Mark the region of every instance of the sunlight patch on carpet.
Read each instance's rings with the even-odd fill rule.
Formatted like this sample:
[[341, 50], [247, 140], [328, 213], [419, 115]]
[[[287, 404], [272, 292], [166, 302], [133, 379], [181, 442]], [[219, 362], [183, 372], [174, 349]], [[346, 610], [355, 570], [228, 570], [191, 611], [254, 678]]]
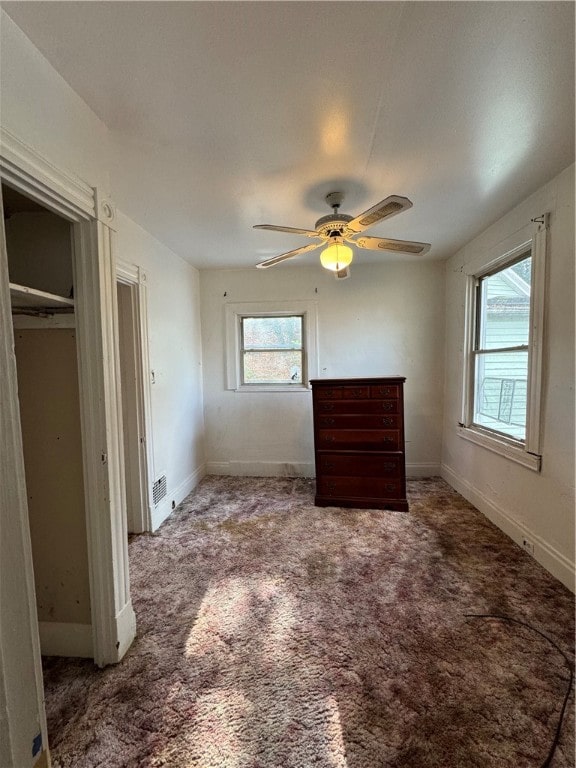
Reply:
[[[216, 684], [197, 698], [190, 729], [194, 734], [196, 765], [234, 768], [251, 758], [251, 765], [269, 765], [269, 756], [262, 754], [261, 743], [283, 741], [289, 753], [295, 749], [312, 760], [315, 755], [322, 754], [322, 764], [330, 768], [347, 768], [346, 754], [338, 704], [334, 695], [318, 695], [319, 691], [329, 690], [329, 684], [322, 666], [312, 648], [307, 654], [301, 651], [310, 641], [305, 621], [299, 610], [297, 601], [282, 580], [261, 575], [223, 579], [209, 587], [202, 601], [196, 621], [186, 641], [185, 656], [197, 673], [209, 669], [215, 671]], [[258, 762], [258, 751], [263, 762]]]

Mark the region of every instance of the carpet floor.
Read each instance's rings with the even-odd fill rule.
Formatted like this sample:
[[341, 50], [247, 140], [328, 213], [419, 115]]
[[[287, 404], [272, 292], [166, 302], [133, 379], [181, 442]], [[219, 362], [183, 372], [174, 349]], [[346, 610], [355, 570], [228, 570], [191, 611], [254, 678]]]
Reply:
[[[524, 625], [493, 619], [466, 618], [465, 614], [499, 614], [527, 623], [548, 636], [573, 660], [574, 596], [439, 478], [409, 481], [409, 513], [314, 507], [314, 482], [308, 479], [207, 477], [154, 534], [133, 537], [129, 545], [133, 604], [137, 615], [138, 637], [120, 665], [99, 670], [88, 660], [45, 658], [45, 680], [49, 735], [55, 768], [511, 768], [540, 768], [548, 756], [570, 676], [565, 658], [544, 638]], [[552, 767], [574, 767], [574, 698], [572, 693]]]

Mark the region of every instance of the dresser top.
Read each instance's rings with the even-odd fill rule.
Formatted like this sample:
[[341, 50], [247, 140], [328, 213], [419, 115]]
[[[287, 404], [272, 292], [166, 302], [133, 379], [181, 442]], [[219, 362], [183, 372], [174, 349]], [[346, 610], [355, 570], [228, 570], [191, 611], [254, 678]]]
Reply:
[[324, 385], [333, 386], [350, 384], [351, 385], [366, 385], [389, 384], [397, 384], [405, 382], [406, 378], [399, 376], [387, 376], [385, 377], [366, 377], [344, 378], [333, 378], [311, 379], [309, 384], [316, 385]]

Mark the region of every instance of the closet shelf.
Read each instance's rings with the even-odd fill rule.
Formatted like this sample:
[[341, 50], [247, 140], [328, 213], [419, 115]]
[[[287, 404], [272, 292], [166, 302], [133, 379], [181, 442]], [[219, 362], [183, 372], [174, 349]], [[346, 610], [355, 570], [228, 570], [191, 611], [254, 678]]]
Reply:
[[69, 298], [64, 297], [13, 283], [10, 283], [10, 290], [13, 309], [62, 310], [70, 311], [74, 309], [74, 300]]

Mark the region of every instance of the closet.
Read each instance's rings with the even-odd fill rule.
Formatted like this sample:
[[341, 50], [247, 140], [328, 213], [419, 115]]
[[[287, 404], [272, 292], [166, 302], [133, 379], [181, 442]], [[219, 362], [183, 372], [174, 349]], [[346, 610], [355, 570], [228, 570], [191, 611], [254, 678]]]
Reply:
[[18, 388], [28, 504], [41, 648], [43, 655], [92, 656], [92, 633], [86, 520], [84, 494], [83, 461], [74, 304], [73, 244], [71, 223], [4, 184], [2, 189], [18, 383]]

